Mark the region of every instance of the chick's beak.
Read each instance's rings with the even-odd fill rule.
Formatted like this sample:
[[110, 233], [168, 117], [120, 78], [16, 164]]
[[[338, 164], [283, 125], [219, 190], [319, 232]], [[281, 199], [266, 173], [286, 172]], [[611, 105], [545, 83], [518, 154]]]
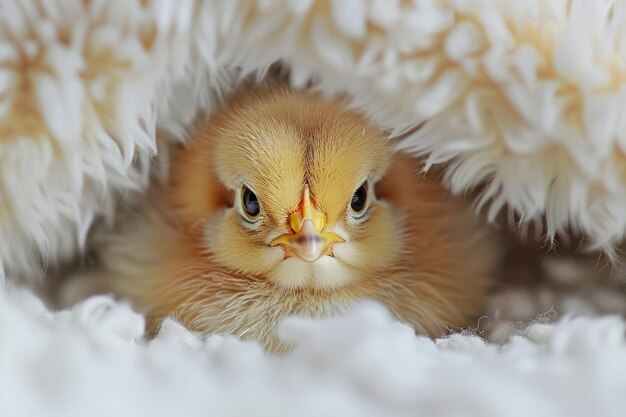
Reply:
[[291, 232], [280, 236], [270, 243], [271, 247], [283, 246], [285, 251], [285, 258], [295, 256], [304, 261], [312, 263], [318, 260], [321, 256], [326, 255], [333, 256], [332, 249], [332, 244], [344, 242], [342, 238], [335, 234], [330, 232], [323, 232], [325, 224], [325, 217], [323, 213], [315, 207], [311, 199], [308, 187], [306, 187], [302, 199], [297, 210], [287, 217]]

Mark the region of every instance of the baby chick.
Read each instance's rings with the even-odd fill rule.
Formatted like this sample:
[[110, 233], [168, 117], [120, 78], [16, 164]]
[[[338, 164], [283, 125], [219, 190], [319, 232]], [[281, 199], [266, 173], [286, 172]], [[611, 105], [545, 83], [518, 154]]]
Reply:
[[173, 158], [170, 184], [154, 188], [148, 202], [139, 212], [128, 217], [117, 231], [105, 238], [102, 260], [115, 292], [146, 313], [153, 331], [164, 317], [172, 316], [196, 332], [231, 334], [258, 341], [272, 352], [288, 349], [275, 335], [275, 324], [288, 315], [327, 315], [344, 310], [360, 299], [376, 299], [423, 335], [440, 336], [450, 327], [472, 324], [482, 309], [500, 251], [494, 235], [479, 221], [465, 202], [448, 194], [433, 175], [419, 176], [420, 162], [408, 155], [394, 154], [390, 142], [360, 114], [346, 109], [340, 100], [326, 101], [314, 94], [293, 92], [280, 87], [239, 92], [198, 131], [191, 145]]

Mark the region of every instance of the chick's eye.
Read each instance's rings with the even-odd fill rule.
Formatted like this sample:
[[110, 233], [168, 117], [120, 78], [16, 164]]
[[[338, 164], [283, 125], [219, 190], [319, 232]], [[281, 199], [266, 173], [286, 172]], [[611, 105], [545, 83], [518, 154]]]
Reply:
[[352, 197], [350, 205], [351, 208], [354, 213], [359, 214], [364, 211], [367, 202], [368, 192], [367, 182], [365, 182], [355, 191]]
[[242, 192], [242, 207], [246, 215], [254, 219], [260, 212], [260, 206], [259, 201], [257, 197], [248, 187], [244, 186]]

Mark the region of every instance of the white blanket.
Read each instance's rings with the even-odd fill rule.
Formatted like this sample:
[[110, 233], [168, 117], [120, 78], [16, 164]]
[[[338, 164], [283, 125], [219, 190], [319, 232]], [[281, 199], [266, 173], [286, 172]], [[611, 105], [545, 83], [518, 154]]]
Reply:
[[147, 342], [142, 339], [144, 321], [141, 315], [107, 297], [95, 297], [68, 311], [51, 313], [31, 294], [8, 290], [0, 295], [0, 415], [44, 417], [122, 416], [143, 417], [173, 416], [198, 417], [322, 416], [361, 417], [371, 416], [582, 417], [623, 417], [626, 410], [626, 323], [617, 317], [564, 319], [555, 325], [534, 324], [515, 335], [504, 345], [489, 344], [474, 335], [457, 335], [436, 341], [416, 336], [410, 328], [396, 321], [379, 305], [365, 302], [347, 316], [323, 320], [295, 318], [285, 321], [279, 330], [283, 338], [295, 346], [292, 354], [282, 357], [266, 355], [255, 343], [244, 343], [230, 337], [199, 338], [170, 320], [156, 339]]

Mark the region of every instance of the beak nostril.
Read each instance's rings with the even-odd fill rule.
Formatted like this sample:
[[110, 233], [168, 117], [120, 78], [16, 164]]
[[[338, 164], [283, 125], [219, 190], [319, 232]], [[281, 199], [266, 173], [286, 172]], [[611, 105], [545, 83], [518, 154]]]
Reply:
[[326, 219], [324, 214], [314, 205], [308, 187], [306, 187], [301, 201], [297, 210], [289, 215], [286, 222], [289, 226], [290, 232], [275, 239], [269, 245], [273, 247], [281, 245], [285, 251], [285, 258], [295, 256], [307, 262], [314, 262], [321, 257], [325, 255], [333, 256], [332, 249], [333, 244], [343, 242], [343, 239], [331, 232], [324, 232]]
[[319, 235], [313, 234], [307, 234], [299, 236], [296, 240], [296, 243], [300, 244], [313, 243], [319, 243], [323, 241], [323, 240]]
[[311, 219], [305, 219], [298, 233], [288, 233], [278, 237], [271, 242], [270, 246], [274, 247], [279, 245], [283, 247], [285, 251], [285, 258], [295, 256], [306, 262], [315, 262], [324, 255], [333, 256], [332, 249], [333, 244], [345, 241], [335, 234], [330, 232], [320, 232], [315, 228]]
[[326, 218], [325, 214], [315, 205], [313, 196], [310, 193], [308, 186], [306, 186], [301, 199], [296, 210], [289, 215], [287, 221], [288, 224], [292, 233], [300, 233], [307, 220], [309, 220], [317, 232], [321, 233], [324, 229]]

